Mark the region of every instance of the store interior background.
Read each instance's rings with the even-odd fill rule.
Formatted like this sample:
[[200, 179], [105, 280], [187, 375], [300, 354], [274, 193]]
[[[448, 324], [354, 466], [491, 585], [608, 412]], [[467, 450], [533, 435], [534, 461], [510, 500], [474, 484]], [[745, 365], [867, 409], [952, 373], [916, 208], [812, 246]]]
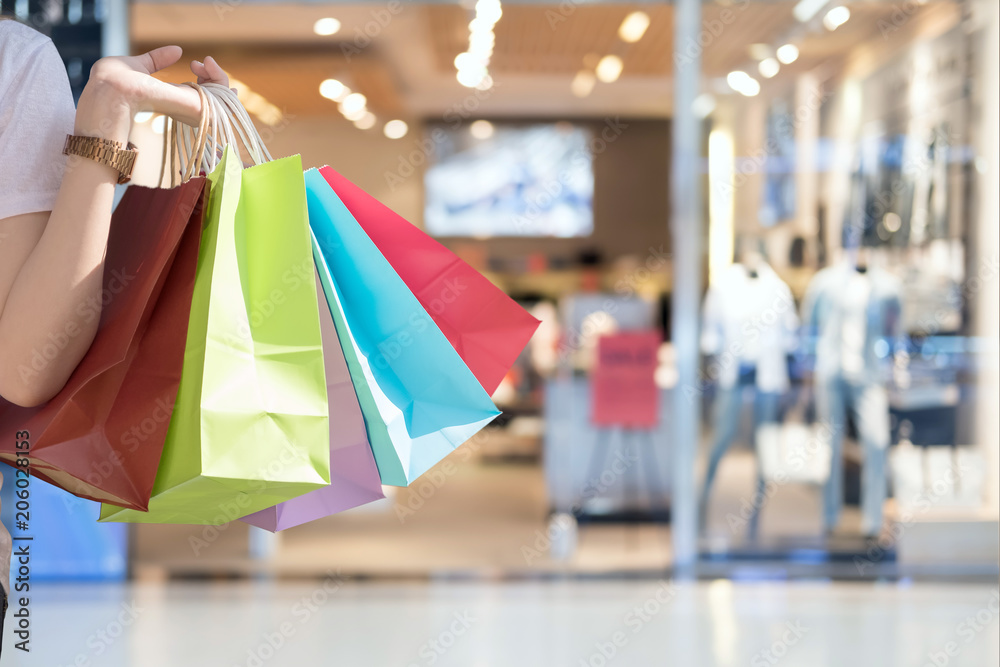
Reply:
[[[683, 390], [670, 337], [679, 325], [670, 315], [675, 281], [671, 193], [675, 9], [662, 3], [504, 3], [489, 67], [494, 86], [483, 91], [457, 84], [454, 57], [467, 48], [474, 3], [276, 4], [219, 0], [207, 3], [135, 2], [128, 7], [130, 51], [179, 42], [187, 58], [215, 57], [230, 74], [274, 156], [301, 153], [306, 168], [329, 164], [413, 223], [425, 227], [425, 172], [436, 156], [423, 143], [435, 128], [481, 132], [542, 123], [587, 129], [593, 172], [593, 233], [571, 238], [450, 236], [441, 240], [544, 319], [540, 333], [496, 396], [504, 417], [408, 489], [387, 489], [387, 500], [272, 536], [237, 522], [216, 528], [147, 525], [78, 527], [78, 517], [97, 514], [93, 504], [54, 496], [51, 532], [67, 550], [49, 563], [51, 579], [160, 579], [246, 576], [321, 577], [332, 568], [355, 577], [484, 578], [568, 574], [661, 576], [676, 565], [670, 515], [697, 502], [693, 495], [677, 496], [678, 479], [699, 490], [712, 428], [711, 389], [696, 398], [702, 433], [693, 467], [676, 455], [675, 396]], [[984, 267], [993, 267], [932, 335], [949, 339], [953, 353], [926, 351], [947, 386], [928, 386], [924, 406], [956, 424], [945, 440], [925, 443], [976, 468], [964, 493], [951, 488], [896, 535], [887, 527], [883, 552], [871, 568], [857, 568], [853, 557], [871, 553], [852, 504], [833, 538], [822, 534], [819, 491], [791, 484], [768, 501], [759, 540], [750, 543], [728, 520], [754, 492], [754, 456], [746, 434], [722, 462], [705, 530], [697, 536], [696, 564], [704, 574], [770, 577], [799, 572], [815, 577], [929, 576], [995, 578], [997, 571], [998, 476], [997, 370], [997, 78], [995, 13], [987, 2], [929, 0], [901, 5], [875, 1], [846, 3], [851, 18], [834, 30], [796, 19], [796, 1], [705, 3], [701, 32], [689, 46], [701, 57], [701, 82], [694, 112], [701, 128], [704, 270], [699, 278], [705, 286], [731, 263], [741, 241], [757, 244], [800, 303], [811, 276], [838, 256], [842, 222], [850, 214], [852, 171], [862, 136], [925, 133], [944, 121], [954, 132], [949, 221], [943, 237], [913, 243], [892, 231], [876, 242], [885, 265], [909, 275], [911, 323], [939, 311], [933, 295], [965, 286]], [[588, 422], [587, 377], [598, 333], [656, 327], [664, 336], [656, 378], [661, 390], [660, 425], [647, 434], [615, 432], [608, 461], [628, 442], [642, 462], [597, 494], [579, 500], [601, 436]], [[792, 116], [791, 155], [782, 154], [795, 205], [777, 221], [761, 221], [768, 167], [755, 162], [768, 141], [767, 122], [777, 108]], [[375, 122], [365, 130], [348, 120], [319, 87], [332, 78], [363, 94]], [[142, 151], [135, 182], [155, 184], [162, 123], [148, 117], [134, 132]], [[769, 79], [757, 74], [758, 63], [785, 42], [796, 44], [799, 56]], [[640, 40], [629, 43], [618, 34], [624, 17], [641, 9], [650, 22]], [[734, 69], [752, 72], [760, 87], [752, 96], [739, 93], [726, 79]], [[621, 75], [594, 80], [606, 54], [620, 57]], [[316, 34], [315, 21], [330, 16], [341, 23], [335, 35]], [[405, 136], [390, 139], [382, 129], [390, 119], [406, 122]], [[185, 65], [161, 73], [168, 82], [189, 79]], [[887, 502], [887, 526], [900, 518], [899, 498]], [[610, 298], [618, 318], [592, 314]]]

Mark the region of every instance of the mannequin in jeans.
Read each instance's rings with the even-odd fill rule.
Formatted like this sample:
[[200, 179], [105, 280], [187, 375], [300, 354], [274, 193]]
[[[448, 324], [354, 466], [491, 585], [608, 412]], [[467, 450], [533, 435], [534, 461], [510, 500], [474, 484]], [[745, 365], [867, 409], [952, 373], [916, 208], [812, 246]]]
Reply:
[[[789, 387], [786, 356], [796, 345], [797, 315], [791, 291], [756, 250], [746, 249], [741, 252], [741, 263], [732, 265], [708, 291], [703, 311], [702, 352], [713, 357], [709, 375], [717, 376], [719, 387], [714, 406], [714, 437], [699, 502], [699, 518], [702, 528], [707, 524], [707, 508], [712, 485], [719, 464], [737, 436], [745, 389], [755, 389], [753, 434], [759, 425], [778, 421], [779, 398]], [[756, 535], [759, 503], [751, 499], [752, 513], [748, 520], [748, 535], [752, 540]], [[762, 499], [764, 486], [758, 465], [756, 495]]]
[[[150, 110], [196, 126], [202, 110], [196, 90], [159, 81], [149, 75], [177, 62], [183, 53], [178, 46], [165, 46], [134, 57], [106, 57], [95, 63], [75, 111], [62, 61], [50, 40], [26, 26], [5, 17], [0, 20], [0, 310], [0, 398], [21, 406], [40, 406], [58, 393], [89, 348], [96, 333], [98, 318], [82, 318], [77, 305], [87, 301], [100, 303], [110, 218], [118, 172], [111, 167], [85, 158], [66, 171], [61, 142], [68, 133], [127, 143], [134, 114]], [[68, 326], [78, 331], [42, 369], [31, 373], [20, 372], [25, 360], [48, 343], [50, 332], [66, 331]], [[212, 58], [190, 63], [198, 82], [228, 83], [228, 77]], [[0, 580], [5, 598], [9, 589], [11, 539], [7, 527], [0, 527]], [[38, 114], [22, 118], [25, 109], [38, 110]], [[13, 438], [15, 433], [3, 433], [0, 437]], [[39, 137], [37, 145], [30, 145], [32, 137]]]
[[831, 534], [838, 524], [843, 503], [843, 440], [847, 410], [851, 411], [857, 428], [863, 455], [862, 482], [862, 534], [875, 537], [882, 528], [883, 506], [887, 493], [886, 458], [890, 435], [888, 396], [886, 386], [891, 367], [895, 342], [900, 333], [900, 286], [894, 277], [877, 266], [877, 257], [862, 247], [850, 252], [839, 262], [817, 273], [810, 284], [803, 303], [803, 320], [809, 332], [816, 337], [816, 365], [814, 376], [817, 418], [833, 428], [831, 473], [824, 490], [824, 529]]

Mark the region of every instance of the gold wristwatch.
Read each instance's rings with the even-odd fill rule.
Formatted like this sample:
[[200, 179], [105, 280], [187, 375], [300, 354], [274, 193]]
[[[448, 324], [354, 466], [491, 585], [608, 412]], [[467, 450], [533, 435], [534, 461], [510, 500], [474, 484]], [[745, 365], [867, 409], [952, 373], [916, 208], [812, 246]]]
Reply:
[[137, 154], [137, 147], [130, 142], [124, 148], [120, 142], [96, 137], [67, 135], [62, 154], [81, 156], [111, 167], [119, 172], [118, 184], [123, 184], [130, 181]]

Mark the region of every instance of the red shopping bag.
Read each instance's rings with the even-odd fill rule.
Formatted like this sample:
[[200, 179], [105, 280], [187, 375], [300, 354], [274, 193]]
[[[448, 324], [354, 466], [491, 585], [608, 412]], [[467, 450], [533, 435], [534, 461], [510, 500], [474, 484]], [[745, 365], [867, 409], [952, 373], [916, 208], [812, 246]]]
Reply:
[[540, 323], [487, 279], [449, 250], [328, 166], [321, 168], [320, 172], [378, 249], [435, 322], [487, 392], [493, 394]]
[[[112, 217], [106, 258], [99, 327], [93, 344], [59, 394], [40, 407], [24, 408], [0, 400], [0, 460], [12, 465], [27, 452], [32, 474], [83, 498], [146, 510], [179, 384], [200, 243], [205, 178], [195, 178], [172, 190], [130, 186]], [[17, 449], [12, 435], [27, 431], [30, 450]], [[35, 371], [47, 352], [43, 349], [35, 359], [25, 361], [24, 372]], [[98, 303], [80, 305], [96, 314]]]

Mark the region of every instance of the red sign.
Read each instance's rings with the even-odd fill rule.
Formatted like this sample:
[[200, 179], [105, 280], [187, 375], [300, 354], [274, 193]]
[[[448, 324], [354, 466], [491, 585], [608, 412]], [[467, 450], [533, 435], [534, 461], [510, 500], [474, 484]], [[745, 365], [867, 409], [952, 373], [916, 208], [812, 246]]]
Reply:
[[592, 420], [595, 425], [606, 427], [619, 426], [630, 428], [653, 428], [658, 422], [659, 394], [654, 378], [657, 362], [657, 353], [662, 338], [657, 330], [622, 333], [601, 337], [598, 344], [598, 363], [592, 375]]

